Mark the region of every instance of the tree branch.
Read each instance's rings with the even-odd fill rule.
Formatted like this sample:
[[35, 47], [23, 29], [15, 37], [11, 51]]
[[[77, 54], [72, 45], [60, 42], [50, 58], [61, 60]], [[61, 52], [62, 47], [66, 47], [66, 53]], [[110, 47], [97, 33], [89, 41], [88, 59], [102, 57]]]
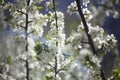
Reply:
[[[26, 35], [25, 39], [27, 43], [26, 42], [25, 50], [28, 51], [28, 28], [29, 20], [29, 16], [27, 12], [27, 8], [26, 10], [26, 14], [24, 15], [26, 16], [25, 23], [26, 21], [25, 26], [25, 35]], [[26, 61], [26, 80], [29, 80], [29, 75], [30, 75], [29, 71], [30, 71], [29, 67], [29, 63], [27, 59]], [[26, 0], [27, 6], [29, 6], [30, 2], [30, 0]]]
[[[58, 34], [58, 25], [57, 20], [58, 20], [56, 11], [55, 0], [53, 0], [53, 10], [55, 14], [55, 20], [57, 32], [56, 34]], [[54, 66], [55, 74], [55, 80], [57, 80], [56, 77], [58, 73], [57, 66], [58, 68], [57, 57], [55, 54], [55, 68]], [[56, 41], [56, 46], [58, 46], [58, 41]], [[55, 53], [58, 54], [58, 52]]]
[[[94, 55], [97, 55], [97, 51], [96, 50], [92, 39], [90, 33], [89, 35], [89, 30], [86, 20], [82, 11], [81, 5], [80, 4], [80, 0], [76, 0], [77, 5], [79, 14], [81, 18], [82, 22], [84, 26], [85, 31], [88, 38], [89, 44], [91, 48]], [[104, 73], [101, 67], [100, 72], [101, 70], [100, 76], [102, 80], [106, 80], [105, 75], [104, 77]]]
[[82, 10], [80, 3], [80, 0], [76, 0], [77, 5], [79, 14], [81, 18], [82, 22], [84, 26], [85, 31], [88, 38], [89, 44], [94, 55], [97, 55], [97, 53], [95, 49], [95, 47], [93, 43], [93, 41], [90, 34], [89, 33], [89, 29], [86, 21], [83, 13]]
[[56, 8], [55, 4], [55, 0], [53, 0], [53, 9], [55, 13], [55, 15], [56, 27], [58, 29], [57, 17]]
[[57, 74], [58, 70], [57, 72], [57, 64], [58, 66], [57, 61], [57, 56], [55, 56], [55, 68], [54, 66], [55, 74], [55, 80], [58, 80], [56, 78]]
[[22, 14], [26, 15], [26, 13], [20, 10], [18, 10], [16, 11]]
[[105, 77], [103, 69], [101, 67], [100, 72], [101, 70], [100, 76], [102, 80], [107, 80]]
[[29, 80], [29, 73], [30, 69], [29, 68], [29, 64], [28, 60], [25, 61], [26, 65], [26, 79]]

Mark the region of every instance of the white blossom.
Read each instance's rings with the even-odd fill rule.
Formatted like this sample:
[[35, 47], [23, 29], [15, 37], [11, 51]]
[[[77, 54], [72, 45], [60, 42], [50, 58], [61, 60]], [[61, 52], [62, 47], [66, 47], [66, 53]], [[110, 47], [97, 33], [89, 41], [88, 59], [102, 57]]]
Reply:
[[77, 7], [76, 1], [72, 2], [68, 7], [67, 13], [68, 12], [70, 14], [74, 13], [78, 8]]

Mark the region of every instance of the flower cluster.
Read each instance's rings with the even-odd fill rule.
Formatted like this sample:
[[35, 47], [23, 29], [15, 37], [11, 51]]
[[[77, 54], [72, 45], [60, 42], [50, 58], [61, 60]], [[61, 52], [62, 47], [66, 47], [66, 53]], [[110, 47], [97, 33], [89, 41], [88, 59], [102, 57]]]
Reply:
[[[92, 54], [90, 45], [87, 37], [86, 34], [84, 27], [85, 26], [81, 23], [83, 22], [81, 22], [77, 29], [77, 32], [72, 33], [70, 36], [69, 38], [68, 36], [67, 43], [68, 43], [70, 47], [71, 45], [73, 49], [70, 49], [74, 51], [75, 52], [72, 52], [74, 57], [79, 61], [85, 65], [85, 66], [89, 68], [92, 76], [93, 76], [97, 73], [94, 72], [99, 71], [100, 67], [101, 67], [100, 62], [101, 62], [101, 58], [97, 56], [95, 56]], [[99, 53], [103, 55], [107, 52], [110, 52], [116, 48], [116, 45], [117, 41], [114, 35], [113, 34], [109, 35], [105, 32], [104, 32], [103, 28], [102, 28], [98, 26], [94, 26], [90, 23], [88, 22], [90, 21], [86, 21], [89, 29], [88, 28], [88, 33], [91, 37], [93, 41], [95, 48], [97, 52], [98, 53]], [[91, 19], [89, 15], [88, 18], [89, 19], [85, 18], [88, 20], [90, 20]], [[90, 15], [92, 14], [88, 11], [87, 14]], [[84, 13], [85, 16], [86, 18], [86, 16]], [[84, 11], [84, 9], [82, 10]], [[87, 11], [84, 12], [85, 13]]]
[[88, 0], [83, 0], [83, 4], [86, 8], [87, 6], [90, 2], [89, 0]]
[[68, 12], [70, 14], [74, 13], [74, 12], [78, 10], [76, 9], [78, 9], [75, 1], [71, 3], [68, 7], [67, 13]]
[[47, 26], [48, 19], [47, 15], [43, 15], [42, 13], [39, 13], [39, 11], [36, 11], [33, 16], [33, 14], [30, 14], [30, 20], [32, 21], [29, 25], [28, 32], [33, 34], [36, 35], [40, 35], [38, 36], [42, 37], [44, 30], [43, 32], [43, 27], [46, 26]]
[[[65, 45], [65, 38], [66, 40], [65, 36], [66, 38], [64, 31], [64, 14], [62, 12], [58, 11], [54, 12], [50, 12], [48, 13], [50, 26], [50, 30], [49, 30], [47, 35], [46, 37], [50, 43], [51, 44], [55, 46], [55, 50], [54, 48], [50, 51], [52, 51], [50, 54], [49, 56], [52, 55], [53, 59], [52, 57], [52, 60], [47, 61], [49, 62], [49, 69], [52, 69], [52, 72], [47, 73], [46, 77], [48, 77], [48, 75], [54, 78], [54, 74], [56, 74], [56, 78], [59, 80], [63, 79], [62, 78], [60, 75], [61, 72], [65, 71], [65, 69], [67, 69], [71, 62], [69, 58], [68, 59], [64, 57], [66, 56], [63, 55], [63, 51], [62, 50]], [[56, 73], [52, 66], [54, 66], [58, 72]], [[55, 53], [54, 54], [53, 56], [51, 53]]]
[[109, 35], [106, 35], [106, 34], [103, 29], [97, 26], [93, 27], [89, 27], [89, 34], [92, 35], [93, 40], [97, 48], [99, 49], [103, 48], [108, 51], [112, 50], [116, 45], [117, 41], [114, 36], [113, 34]]
[[[93, 16], [92, 15], [90, 11], [90, 9], [89, 11], [87, 7], [83, 7], [86, 6], [89, 2], [89, 0], [83, 0], [83, 6], [82, 10], [85, 17], [87, 21], [91, 20]], [[70, 15], [77, 12], [78, 10], [77, 6], [76, 1], [75, 1], [71, 3], [68, 7], [67, 13], [71, 14]]]
[[46, 0], [46, 10], [54, 8], [53, 7], [53, 1], [52, 0], [48, 0], [47, 2]]

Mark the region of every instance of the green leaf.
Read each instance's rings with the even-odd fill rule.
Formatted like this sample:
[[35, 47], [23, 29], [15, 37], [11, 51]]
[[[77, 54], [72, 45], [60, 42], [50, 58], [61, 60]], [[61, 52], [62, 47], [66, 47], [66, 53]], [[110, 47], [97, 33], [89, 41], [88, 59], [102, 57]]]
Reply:
[[0, 4], [3, 4], [4, 2], [4, 0], [0, 0]]
[[116, 79], [120, 80], [120, 72], [117, 77], [116, 78]]
[[46, 80], [49, 80], [53, 78], [52, 76], [48, 75], [45, 76]]
[[120, 8], [116, 11], [118, 11], [119, 14], [120, 12]]
[[3, 20], [5, 21], [9, 21], [13, 18], [10, 14], [10, 16], [6, 16]]
[[70, 56], [70, 61], [73, 62], [74, 60], [74, 56]]
[[42, 10], [44, 8], [41, 6], [37, 6], [37, 9], [35, 10]]
[[49, 69], [46, 71], [51, 72], [52, 72], [52, 69]]
[[33, 57], [37, 60], [41, 60], [39, 56], [38, 57], [37, 55]]
[[2, 2], [2, 0], [0, 0], [0, 5]]
[[9, 56], [8, 55], [7, 60], [8, 65], [10, 63], [12, 59], [11, 56]]
[[34, 49], [36, 52], [38, 56], [41, 52], [42, 54], [43, 48], [43, 46], [39, 43], [41, 42], [37, 42], [35, 47], [34, 48]]
[[120, 74], [120, 68], [119, 68], [115, 70], [114, 73], [115, 74]]
[[51, 15], [52, 14], [48, 13], [47, 16], [50, 17]]

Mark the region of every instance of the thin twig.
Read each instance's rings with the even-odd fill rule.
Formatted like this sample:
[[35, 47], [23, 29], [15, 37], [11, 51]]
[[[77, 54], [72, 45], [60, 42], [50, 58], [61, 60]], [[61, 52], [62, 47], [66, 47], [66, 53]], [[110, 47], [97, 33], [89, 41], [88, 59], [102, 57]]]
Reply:
[[28, 60], [24, 61], [26, 62], [26, 79], [29, 80], [29, 73], [30, 69], [29, 68], [29, 64]]
[[58, 74], [60, 71], [65, 70], [65, 68], [68, 66], [63, 66], [62, 68], [57, 71]]
[[[29, 19], [28, 21], [29, 17], [29, 16], [27, 12], [27, 8], [26, 10], [26, 14], [24, 15], [26, 16], [25, 23], [26, 21], [25, 26], [25, 35], [26, 35], [25, 39], [27, 43], [26, 42], [25, 50], [28, 51], [28, 29]], [[29, 67], [29, 63], [27, 59], [26, 61], [26, 80], [29, 80], [29, 75], [30, 75], [29, 71], [30, 71]], [[28, 7], [30, 3], [30, 0], [26, 0], [27, 4]]]
[[26, 47], [25, 50], [28, 51], [28, 41], [27, 41], [28, 37], [28, 22], [29, 24], [28, 17], [28, 13], [26, 13], [26, 17], [25, 22], [26, 20], [25, 27], [25, 34], [26, 32], [25, 36], [26, 35], [25, 39], [27, 42]]
[[58, 80], [56, 79], [57, 73], [57, 64], [58, 66], [57, 61], [57, 56], [55, 56], [55, 68], [54, 66], [55, 74], [55, 80]]
[[58, 25], [57, 20], [58, 20], [56, 11], [55, 0], [53, 0], [53, 9], [55, 13], [55, 15], [56, 27], [58, 30]]
[[22, 14], [26, 15], [26, 13], [20, 10], [18, 10], [16, 11]]
[[74, 76], [76, 75], [71, 72], [71, 76], [76, 80], [80, 80], [76, 77], [78, 76]]
[[97, 54], [98, 53], [103, 50], [104, 47], [102, 46], [101, 48], [97, 50]]
[[101, 70], [100, 76], [102, 80], [107, 80], [105, 77], [103, 69], [101, 67], [100, 72]]
[[89, 42], [81, 41], [80, 42], [85, 44], [89, 44]]
[[[53, 0], [53, 10], [55, 14], [55, 19], [56, 27], [57, 31], [58, 32], [58, 25], [57, 20], [58, 20], [56, 11], [55, 0]], [[55, 74], [55, 80], [58, 80], [56, 78], [58, 70], [57, 69], [58, 65], [57, 60], [57, 56], [55, 56], [55, 68], [54, 66]], [[56, 41], [56, 46], [58, 46], [58, 41]], [[56, 54], [58, 54], [57, 51]], [[57, 32], [56, 35], [57, 34], [58, 34]]]

